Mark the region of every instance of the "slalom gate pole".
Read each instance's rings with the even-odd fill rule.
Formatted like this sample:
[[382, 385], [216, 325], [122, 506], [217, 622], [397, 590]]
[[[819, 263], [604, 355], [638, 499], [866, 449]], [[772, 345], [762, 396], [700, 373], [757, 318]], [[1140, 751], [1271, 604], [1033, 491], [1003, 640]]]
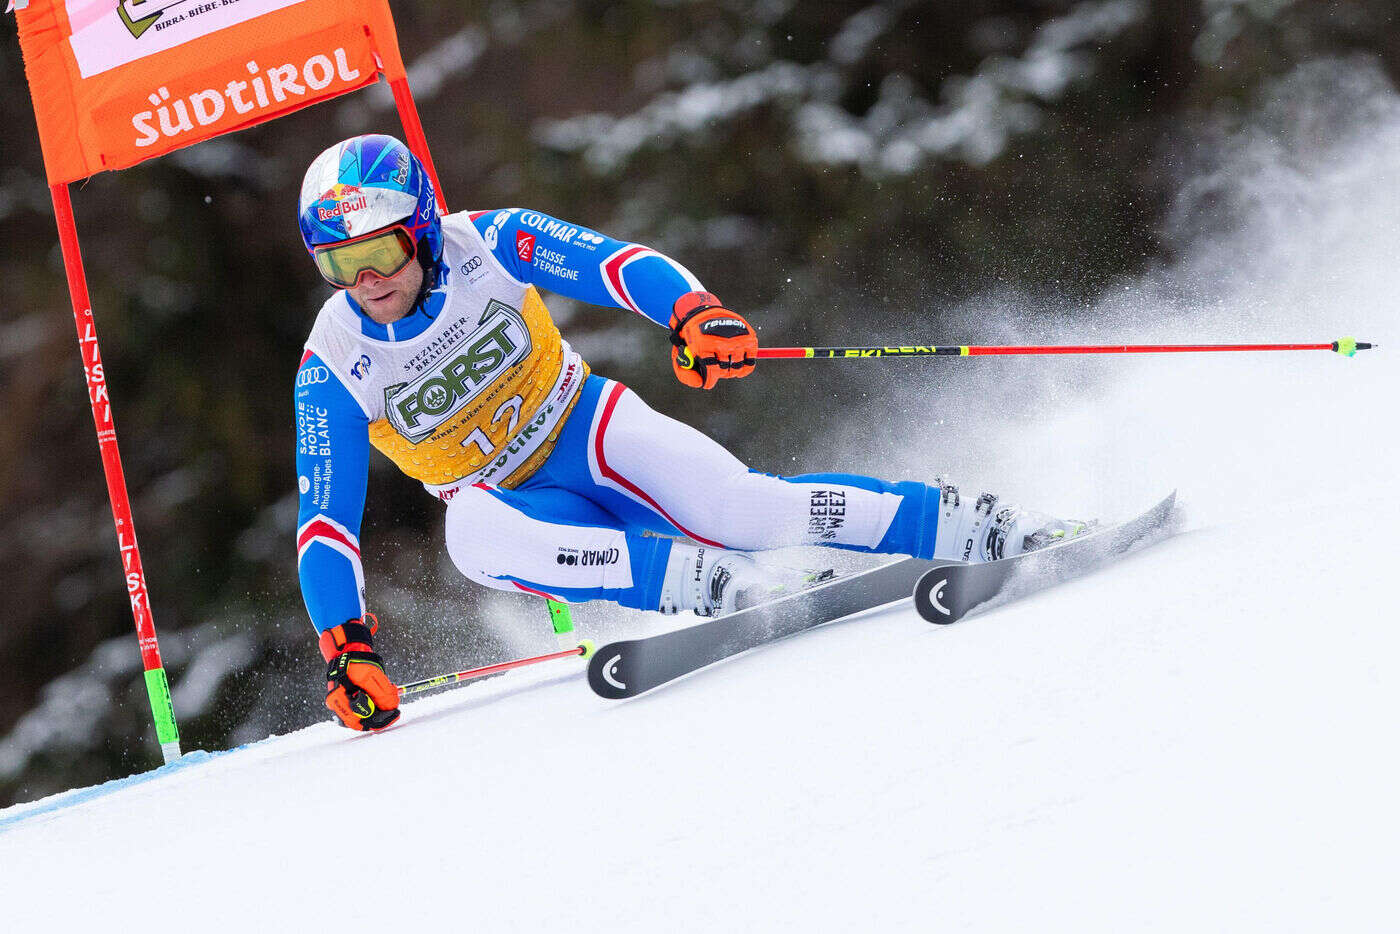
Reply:
[[1133, 354], [1326, 350], [1350, 357], [1358, 351], [1372, 349], [1378, 345], [1347, 337], [1328, 343], [1097, 345], [1017, 345], [1005, 346], [967, 345], [921, 346], [773, 347], [758, 349], [757, 359], [830, 359], [929, 356], [1053, 355], [1092, 354]]
[[521, 667], [574, 656], [589, 658], [595, 650], [594, 644], [589, 640], [584, 640], [575, 646], [567, 650], [441, 675], [398, 686], [400, 696], [416, 693], [483, 677]]
[[441, 214], [448, 213], [444, 194], [436, 170], [411, 90], [405, 77], [388, 81], [393, 99], [405, 132], [407, 144], [412, 152], [422, 161], [434, 186], [438, 208]]
[[568, 604], [547, 597], [546, 601], [556, 639], [561, 648], [566, 648], [577, 641], [571, 614]]
[[87, 288], [68, 184], [55, 184], [50, 186], [87, 386], [132, 611], [157, 738], [167, 765], [181, 756], [179, 735], [167, 678], [159, 650], [142, 563], [139, 554], [126, 483], [116, 437], [111, 404]]

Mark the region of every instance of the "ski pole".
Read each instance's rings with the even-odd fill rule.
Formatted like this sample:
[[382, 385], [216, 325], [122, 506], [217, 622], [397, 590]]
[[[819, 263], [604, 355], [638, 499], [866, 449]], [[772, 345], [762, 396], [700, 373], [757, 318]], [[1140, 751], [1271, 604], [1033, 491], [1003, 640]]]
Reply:
[[589, 658], [596, 648], [591, 640], [582, 640], [579, 644], [568, 650], [480, 667], [432, 677], [398, 686], [400, 696], [411, 694], [482, 677], [521, 667], [558, 659], [575, 656]]
[[757, 354], [758, 359], [819, 359], [926, 356], [1038, 355], [1043, 354], [1127, 354], [1325, 350], [1351, 357], [1358, 351], [1372, 349], [1378, 345], [1348, 337], [1327, 343], [1245, 344], [1166, 344], [1144, 345], [1022, 345], [1000, 346], [976, 345], [914, 346], [778, 347], [760, 348]]

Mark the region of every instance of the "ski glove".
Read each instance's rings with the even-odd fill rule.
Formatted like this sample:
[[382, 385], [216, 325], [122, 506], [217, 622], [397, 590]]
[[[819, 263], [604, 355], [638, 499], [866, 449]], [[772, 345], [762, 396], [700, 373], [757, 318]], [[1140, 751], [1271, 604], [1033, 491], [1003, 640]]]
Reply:
[[319, 647], [328, 664], [326, 705], [347, 728], [363, 731], [378, 731], [388, 726], [400, 717], [398, 690], [384, 671], [381, 656], [374, 652], [372, 639], [378, 625], [377, 617], [366, 613], [367, 624], [359, 619], [353, 619], [320, 633]]
[[758, 347], [756, 334], [744, 318], [725, 308], [712, 293], [694, 291], [685, 294], [676, 300], [670, 321], [672, 342], [675, 348], [672, 360], [674, 372], [681, 382], [693, 388], [712, 389], [721, 378], [741, 378], [754, 370]]

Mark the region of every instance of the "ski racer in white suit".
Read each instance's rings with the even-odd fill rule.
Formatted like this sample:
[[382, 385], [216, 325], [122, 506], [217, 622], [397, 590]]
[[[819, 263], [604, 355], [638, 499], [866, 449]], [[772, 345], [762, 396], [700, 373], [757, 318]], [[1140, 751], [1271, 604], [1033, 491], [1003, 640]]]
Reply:
[[752, 372], [758, 345], [753, 330], [680, 264], [644, 246], [623, 242], [534, 211], [511, 209], [438, 216], [432, 184], [419, 161], [396, 139], [372, 134], [344, 141], [321, 153], [306, 173], [300, 200], [300, 229], [320, 272], [338, 290], [324, 303], [308, 338], [296, 379], [300, 508], [297, 542], [301, 589], [328, 665], [328, 706], [347, 727], [379, 730], [398, 718], [397, 695], [373, 646], [374, 618], [366, 610], [359, 540], [371, 444], [446, 504], [446, 546], [460, 572], [482, 584], [572, 601], [607, 599], [635, 609], [727, 613], [771, 594], [773, 582], [745, 552], [812, 544], [869, 552], [984, 561], [1021, 552], [1083, 528], [1003, 504], [994, 496], [963, 497], [952, 487], [834, 473], [781, 477], [753, 472], [710, 437], [655, 411], [622, 384], [593, 374], [557, 330], [535, 287], [632, 312], [669, 330], [673, 369], [684, 384], [705, 389]]

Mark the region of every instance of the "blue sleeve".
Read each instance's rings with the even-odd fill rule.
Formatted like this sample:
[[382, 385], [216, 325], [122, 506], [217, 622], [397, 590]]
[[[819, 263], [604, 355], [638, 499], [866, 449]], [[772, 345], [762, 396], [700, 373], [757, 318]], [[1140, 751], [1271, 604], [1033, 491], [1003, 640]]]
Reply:
[[296, 459], [299, 506], [297, 541], [299, 578], [305, 605], [317, 632], [365, 615], [364, 577], [358, 540], [366, 496], [369, 445], [368, 418], [354, 398], [317, 355], [308, 352], [297, 373], [295, 399], [298, 441]]
[[674, 301], [684, 293], [703, 289], [698, 279], [680, 264], [647, 246], [620, 241], [538, 212], [515, 208], [472, 213], [471, 219], [499, 262], [517, 279], [564, 296], [597, 305], [629, 309], [663, 326], [668, 326]]

